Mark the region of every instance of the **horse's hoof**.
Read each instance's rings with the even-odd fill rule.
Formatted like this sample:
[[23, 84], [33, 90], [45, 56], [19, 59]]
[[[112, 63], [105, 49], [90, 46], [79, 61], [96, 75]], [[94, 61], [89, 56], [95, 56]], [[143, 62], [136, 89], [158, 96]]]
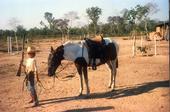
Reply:
[[109, 84], [108, 89], [111, 89], [111, 86]]
[[117, 90], [114, 88], [111, 89], [112, 92]]
[[83, 96], [81, 92], [78, 96], [81, 97], [79, 96]]

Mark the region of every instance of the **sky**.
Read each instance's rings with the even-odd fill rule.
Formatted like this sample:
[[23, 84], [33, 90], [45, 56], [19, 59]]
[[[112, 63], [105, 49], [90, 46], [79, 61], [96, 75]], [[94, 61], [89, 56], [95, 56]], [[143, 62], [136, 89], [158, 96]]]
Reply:
[[168, 20], [169, 16], [169, 1], [167, 0], [0, 0], [0, 29], [12, 29], [11, 24], [10, 26], [9, 21], [13, 18], [14, 18], [20, 22], [17, 23], [24, 26], [24, 28], [29, 29], [35, 27], [42, 27], [40, 24], [40, 20], [45, 21], [44, 17], [44, 13], [47, 12], [51, 12], [55, 18], [63, 18], [65, 13], [66, 14], [70, 11], [75, 11], [77, 12], [80, 19], [75, 21], [71, 24], [78, 25], [83, 25], [88, 23], [87, 15], [86, 13], [86, 9], [93, 6], [97, 6], [102, 9], [102, 14], [99, 21], [104, 23], [107, 22], [107, 18], [110, 16], [121, 16], [120, 11], [125, 8], [129, 9], [134, 8], [137, 4], [144, 5], [148, 3], [149, 2], [155, 3], [158, 5], [159, 11], [156, 13], [150, 16], [151, 19], [163, 20]]

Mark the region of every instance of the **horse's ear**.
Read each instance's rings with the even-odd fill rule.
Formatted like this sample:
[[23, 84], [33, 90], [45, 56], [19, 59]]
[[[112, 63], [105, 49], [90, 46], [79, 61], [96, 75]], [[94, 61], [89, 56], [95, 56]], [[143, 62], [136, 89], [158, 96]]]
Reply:
[[54, 51], [53, 47], [51, 45], [51, 53], [55, 52]]

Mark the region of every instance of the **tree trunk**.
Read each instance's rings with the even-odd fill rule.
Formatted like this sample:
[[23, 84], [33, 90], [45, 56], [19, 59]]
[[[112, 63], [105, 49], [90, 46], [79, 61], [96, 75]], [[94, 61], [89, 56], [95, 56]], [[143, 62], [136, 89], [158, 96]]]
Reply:
[[157, 43], [156, 39], [157, 39], [155, 35], [154, 39], [155, 49], [155, 57], [157, 54]]
[[9, 37], [7, 35], [7, 41], [8, 53], [10, 53], [10, 43], [9, 45], [10, 41], [9, 43]]
[[10, 54], [12, 54], [12, 39], [10, 35]]
[[96, 24], [94, 24], [94, 37], [96, 34]]
[[68, 41], [70, 38], [69, 31], [70, 33], [70, 28], [68, 28], [67, 33], [67, 37]]
[[149, 36], [147, 26], [147, 21], [145, 19], [145, 29], [147, 38], [148, 40]]
[[136, 32], [133, 36], [133, 45], [132, 49], [133, 50], [132, 53], [133, 51], [132, 56], [133, 58], [136, 54]]
[[60, 28], [61, 33], [61, 37], [63, 43], [64, 41], [64, 37], [63, 32]]
[[16, 42], [17, 52], [17, 54], [19, 50], [18, 47], [18, 37], [16, 36], [16, 32], [15, 34], [15, 38]]
[[140, 45], [141, 43], [141, 49], [143, 46], [143, 36], [141, 32], [141, 41]]

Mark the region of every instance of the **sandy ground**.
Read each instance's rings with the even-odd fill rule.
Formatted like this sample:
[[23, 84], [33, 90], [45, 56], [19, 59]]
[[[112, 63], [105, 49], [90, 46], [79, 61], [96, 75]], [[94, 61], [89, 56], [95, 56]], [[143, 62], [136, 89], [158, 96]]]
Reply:
[[[0, 112], [78, 112], [89, 111], [96, 112], [100, 111], [113, 112], [169, 112], [170, 110], [169, 77], [169, 47], [168, 42], [164, 41], [158, 42], [158, 55], [153, 57], [153, 51], [150, 51], [150, 56], [141, 56], [139, 53], [136, 57], [132, 58], [131, 54], [132, 42], [131, 40], [124, 40], [120, 38], [114, 39], [119, 43], [120, 47], [119, 58], [119, 65], [116, 83], [116, 90], [112, 91], [107, 88], [109, 82], [110, 76], [108, 70], [105, 65], [99, 66], [96, 71], [89, 70], [89, 80], [91, 93], [90, 98], [78, 97], [79, 89], [79, 79], [78, 74], [70, 80], [66, 81], [60, 81], [56, 79], [54, 88], [49, 90], [45, 90], [38, 86], [37, 89], [39, 97], [40, 105], [39, 107], [31, 108], [32, 104], [28, 104], [29, 99], [29, 95], [26, 88], [22, 92], [22, 86], [24, 75], [20, 77], [15, 77], [16, 73], [21, 55], [22, 54], [14, 55], [10, 55], [4, 52], [0, 52]], [[53, 79], [47, 76], [47, 66], [46, 64], [49, 51], [51, 45], [57, 47], [60, 43], [59, 41], [51, 40], [44, 40], [40, 41], [36, 41], [33, 43], [39, 51], [37, 54], [38, 68], [39, 68], [40, 78], [42, 82], [46, 88], [50, 88], [53, 84]], [[68, 66], [64, 72], [69, 72], [75, 70], [75, 66]], [[85, 94], [85, 90], [82, 92]]]

